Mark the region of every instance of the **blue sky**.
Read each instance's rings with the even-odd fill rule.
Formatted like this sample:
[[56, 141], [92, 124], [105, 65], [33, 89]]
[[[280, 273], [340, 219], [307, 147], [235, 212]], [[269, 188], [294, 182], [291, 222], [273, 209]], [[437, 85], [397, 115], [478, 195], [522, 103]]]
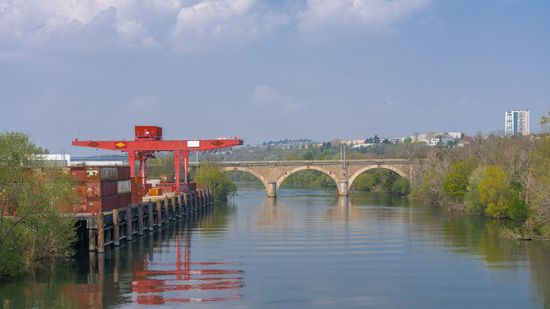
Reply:
[[334, 138], [361, 138], [377, 134], [381, 136], [402, 136], [417, 132], [445, 130], [472, 133], [502, 129], [504, 110], [518, 108], [531, 110], [532, 130], [538, 129], [538, 120], [550, 107], [550, 1], [524, 0], [463, 1], [421, 0], [310, 0], [295, 1], [227, 0], [38, 0], [28, 1], [0, 0], [0, 102], [2, 117], [0, 130], [16, 130], [30, 133], [36, 142], [56, 152], [90, 153], [70, 146], [72, 138], [89, 139], [131, 138], [133, 124], [163, 125], [167, 138], [214, 138], [222, 136], [239, 136], [252, 143], [271, 139], [304, 138], [327, 140]]

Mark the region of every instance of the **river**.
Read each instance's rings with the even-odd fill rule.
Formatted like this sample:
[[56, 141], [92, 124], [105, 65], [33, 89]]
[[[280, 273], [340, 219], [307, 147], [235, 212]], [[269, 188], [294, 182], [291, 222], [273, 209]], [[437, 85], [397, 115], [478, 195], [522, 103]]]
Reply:
[[262, 188], [241, 186], [238, 194], [226, 205], [217, 205], [207, 213], [176, 223], [168, 228], [100, 255], [79, 252], [75, 260], [51, 264], [47, 268], [36, 270], [26, 278], [0, 286], [0, 308], [140, 308], [150, 304], [179, 309], [182, 305], [203, 308], [267, 308], [271, 307], [296, 308], [315, 306], [349, 308], [550, 308], [550, 242], [538, 241], [527, 242], [499, 239], [499, 230], [507, 223], [411, 204], [406, 199], [373, 193], [354, 194], [347, 199], [337, 198], [332, 190], [312, 190], [282, 189], [276, 201], [266, 199]]

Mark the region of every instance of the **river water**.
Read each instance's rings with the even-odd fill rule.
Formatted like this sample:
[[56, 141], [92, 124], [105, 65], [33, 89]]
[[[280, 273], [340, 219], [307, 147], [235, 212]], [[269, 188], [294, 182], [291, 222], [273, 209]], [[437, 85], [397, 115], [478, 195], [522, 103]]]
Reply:
[[243, 187], [227, 205], [216, 205], [211, 211], [177, 223], [161, 231], [100, 255], [80, 252], [74, 262], [53, 263], [46, 269], [40, 269], [20, 281], [0, 285], [0, 308], [138, 308], [161, 305], [170, 308], [185, 306], [204, 308], [299, 308], [303, 307], [374, 308], [550, 308], [550, 243], [539, 241], [525, 242], [499, 239], [499, 231], [505, 223], [411, 204], [405, 199], [372, 193], [355, 194], [346, 199], [338, 199], [333, 191], [282, 189], [276, 201], [266, 199], [264, 189]]

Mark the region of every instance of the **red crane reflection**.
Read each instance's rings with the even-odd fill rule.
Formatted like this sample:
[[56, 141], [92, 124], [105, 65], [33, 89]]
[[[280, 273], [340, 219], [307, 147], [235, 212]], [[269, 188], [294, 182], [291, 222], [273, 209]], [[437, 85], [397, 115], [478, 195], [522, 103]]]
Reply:
[[[236, 300], [241, 299], [241, 295], [234, 291], [244, 287], [244, 281], [241, 270], [213, 268], [217, 265], [227, 265], [231, 263], [217, 262], [190, 262], [190, 233], [186, 231], [184, 234], [185, 242], [183, 261], [182, 260], [180, 236], [176, 236], [176, 258], [175, 269], [152, 269], [147, 258], [144, 259], [143, 270], [134, 272], [134, 279], [132, 283], [132, 291], [138, 294], [134, 301], [140, 304], [151, 305], [158, 305], [168, 303], [214, 302]], [[200, 293], [198, 297], [191, 297], [191, 293]], [[154, 264], [160, 266], [172, 266], [170, 265]], [[221, 291], [226, 292], [219, 296]], [[197, 266], [195, 270], [191, 266]]]

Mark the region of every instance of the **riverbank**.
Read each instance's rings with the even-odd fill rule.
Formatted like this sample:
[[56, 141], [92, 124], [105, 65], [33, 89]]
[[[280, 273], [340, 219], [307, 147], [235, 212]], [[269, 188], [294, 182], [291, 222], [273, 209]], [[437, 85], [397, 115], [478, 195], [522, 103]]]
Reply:
[[550, 238], [550, 203], [550, 192], [546, 189], [550, 184], [550, 135], [539, 135], [538, 136], [492, 137], [481, 139], [466, 147], [454, 149], [435, 149], [425, 158], [412, 161], [414, 173], [411, 178], [411, 198], [426, 205], [439, 206], [450, 208], [463, 208], [468, 214], [508, 219], [521, 223], [522, 229], [517, 237], [546, 239]]

